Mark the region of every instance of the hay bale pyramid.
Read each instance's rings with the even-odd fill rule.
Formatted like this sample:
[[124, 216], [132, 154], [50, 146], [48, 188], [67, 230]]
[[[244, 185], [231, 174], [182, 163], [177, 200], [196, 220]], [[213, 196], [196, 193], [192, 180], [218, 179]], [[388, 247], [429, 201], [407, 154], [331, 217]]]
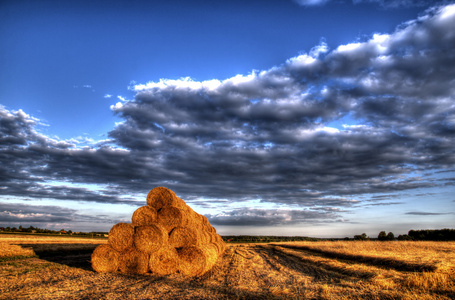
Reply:
[[149, 272], [159, 275], [165, 275], [179, 273], [189, 276], [199, 276], [210, 270], [224, 251], [226, 246], [222, 239], [208, 221], [206, 217], [195, 212], [181, 199], [177, 197], [173, 191], [164, 187], [156, 187], [149, 192], [147, 198], [147, 206], [140, 207], [132, 214], [132, 223], [119, 223], [113, 226], [109, 232], [108, 243], [97, 247], [92, 254], [91, 261], [93, 269], [98, 272], [117, 272], [141, 274]]

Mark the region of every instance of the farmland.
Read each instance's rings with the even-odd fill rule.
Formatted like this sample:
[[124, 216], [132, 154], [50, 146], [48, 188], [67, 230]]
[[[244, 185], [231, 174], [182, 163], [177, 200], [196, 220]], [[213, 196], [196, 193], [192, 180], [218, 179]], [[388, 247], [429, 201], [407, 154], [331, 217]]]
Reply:
[[176, 274], [167, 276], [122, 274], [118, 273], [96, 273], [91, 269], [90, 256], [96, 246], [107, 242], [107, 239], [94, 239], [36, 236], [0, 235], [0, 299], [185, 299], [189, 298], [210, 299], [449, 299], [455, 298], [455, 242], [359, 241], [266, 243], [258, 244], [229, 244], [225, 252], [212, 269], [201, 277], [192, 278]]

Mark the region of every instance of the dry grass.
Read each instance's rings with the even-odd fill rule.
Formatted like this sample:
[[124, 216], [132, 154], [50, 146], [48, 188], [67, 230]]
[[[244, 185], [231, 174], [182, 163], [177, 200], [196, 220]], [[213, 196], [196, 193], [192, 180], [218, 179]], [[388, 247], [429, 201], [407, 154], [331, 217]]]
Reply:
[[30, 248], [22, 247], [18, 245], [12, 245], [6, 242], [0, 242], [0, 258], [15, 257], [23, 256], [24, 257], [30, 256], [34, 256], [35, 252]]
[[[0, 299], [218, 299], [455, 299], [455, 242], [311, 242], [264, 244], [228, 244], [226, 250], [210, 271], [199, 277], [188, 277], [178, 274], [169, 275], [106, 273], [96, 273], [91, 269], [89, 248], [97, 245], [91, 240], [83, 240], [86, 244], [66, 238], [54, 238], [53, 242], [30, 238], [25, 243], [22, 236], [15, 240], [9, 235], [7, 243], [0, 234], [0, 243], [15, 246], [0, 248], [0, 258], [8, 248], [17, 259], [0, 262]], [[62, 249], [50, 256], [23, 258], [17, 257], [22, 251], [17, 245], [49, 245], [53, 243]], [[107, 240], [98, 240], [99, 245]], [[80, 249], [80, 253], [69, 250]], [[67, 249], [61, 246], [67, 242]]]

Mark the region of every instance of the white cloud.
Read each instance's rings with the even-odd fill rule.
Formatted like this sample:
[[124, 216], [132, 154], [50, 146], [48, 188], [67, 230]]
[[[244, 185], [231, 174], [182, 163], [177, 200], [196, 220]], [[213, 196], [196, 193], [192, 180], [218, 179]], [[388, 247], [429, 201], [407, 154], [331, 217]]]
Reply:
[[330, 1], [331, 0], [293, 0], [298, 4], [304, 6], [315, 6], [322, 5]]
[[453, 18], [455, 15], [455, 4], [451, 5], [449, 5], [445, 7], [443, 7], [439, 18], [441, 19], [439, 20], [445, 20], [451, 18]]
[[110, 98], [114, 95], [109, 94], [105, 94], [104, 97], [105, 98]]

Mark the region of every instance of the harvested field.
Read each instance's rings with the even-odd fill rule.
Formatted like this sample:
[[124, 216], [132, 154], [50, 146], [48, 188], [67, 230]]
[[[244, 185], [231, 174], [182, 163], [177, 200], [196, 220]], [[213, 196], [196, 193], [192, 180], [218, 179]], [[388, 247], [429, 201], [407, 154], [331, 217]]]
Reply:
[[226, 250], [210, 271], [199, 277], [187, 277], [180, 274], [169, 275], [106, 273], [96, 273], [91, 269], [90, 256], [97, 245], [107, 243], [105, 239], [82, 239], [0, 235], [0, 299], [185, 299], [189, 298], [208, 299], [455, 299], [455, 242], [306, 242], [259, 244], [228, 244]]

